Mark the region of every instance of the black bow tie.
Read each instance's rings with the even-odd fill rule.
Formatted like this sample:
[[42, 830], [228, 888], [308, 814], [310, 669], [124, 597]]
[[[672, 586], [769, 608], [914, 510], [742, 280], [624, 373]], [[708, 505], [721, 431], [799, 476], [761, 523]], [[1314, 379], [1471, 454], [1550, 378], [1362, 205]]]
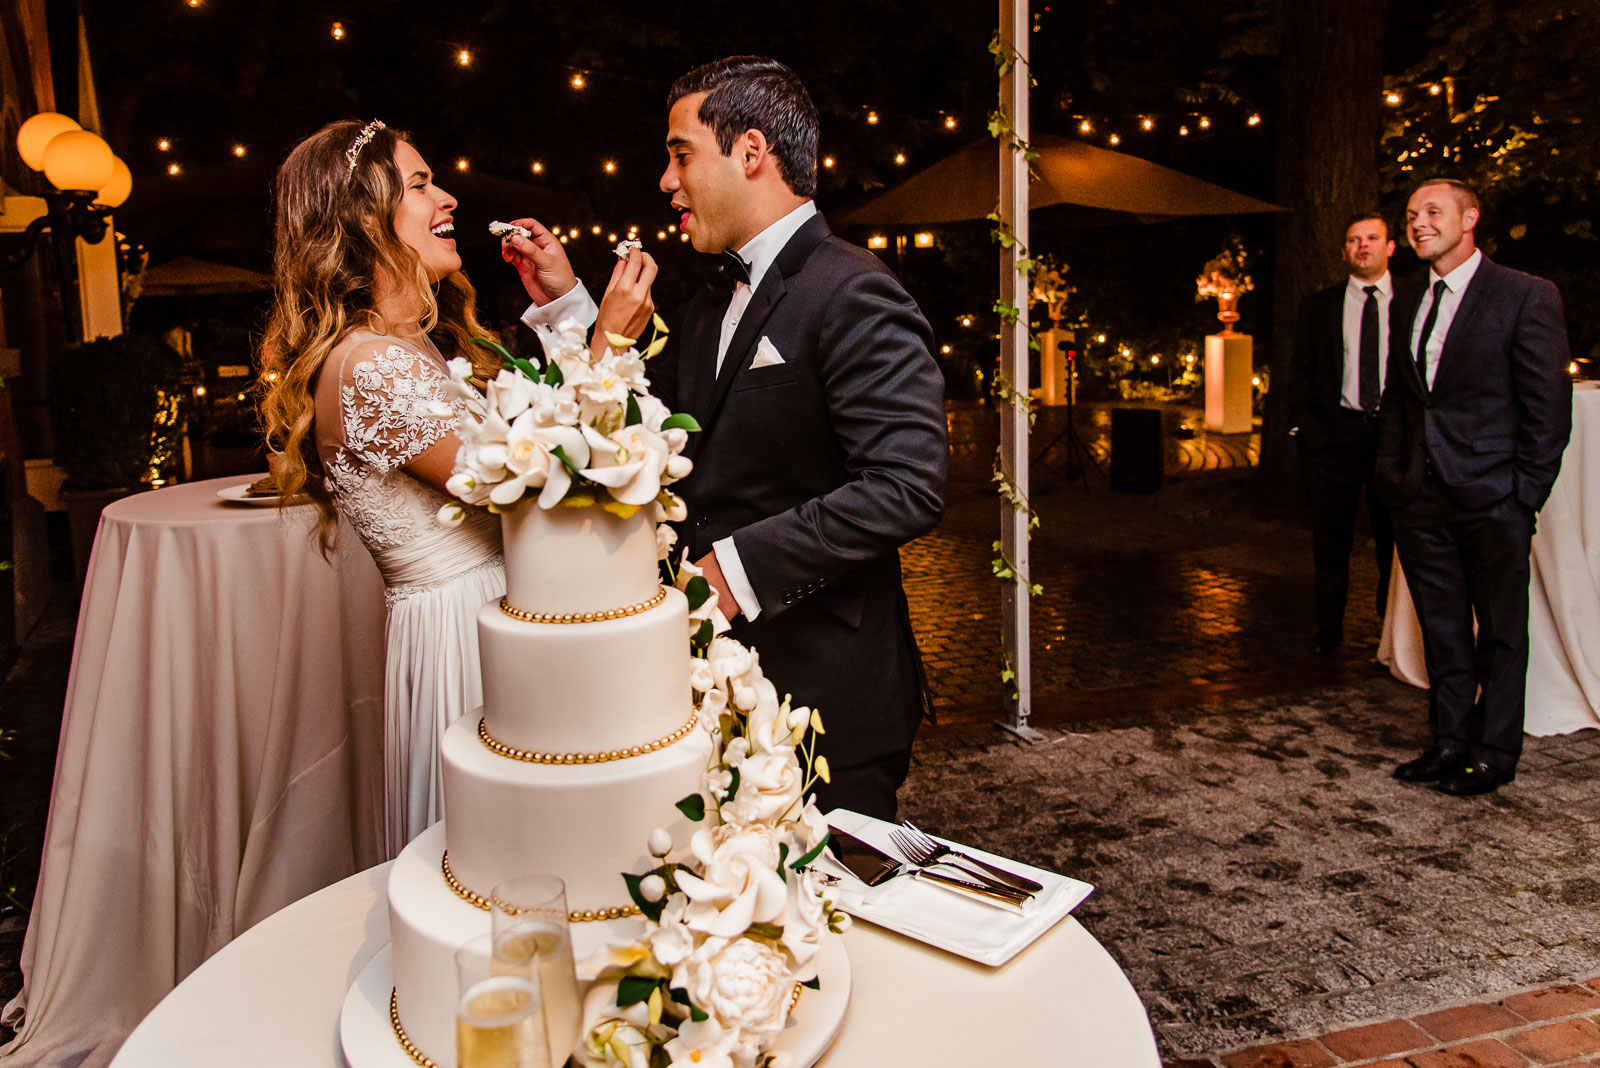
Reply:
[[721, 276], [731, 282], [741, 282], [749, 286], [751, 281], [749, 264], [745, 261], [733, 250], [724, 250], [719, 257], [718, 271]]

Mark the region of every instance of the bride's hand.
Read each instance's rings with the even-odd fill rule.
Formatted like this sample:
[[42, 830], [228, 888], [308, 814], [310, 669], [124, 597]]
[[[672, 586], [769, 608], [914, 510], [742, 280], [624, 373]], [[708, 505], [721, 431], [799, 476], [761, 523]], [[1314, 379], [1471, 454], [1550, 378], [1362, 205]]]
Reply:
[[516, 267], [525, 289], [535, 304], [542, 306], [570, 291], [576, 284], [577, 280], [564, 249], [557, 237], [533, 218], [520, 218], [511, 222], [531, 231], [531, 239], [514, 234], [501, 239], [502, 258]]
[[598, 311], [594, 340], [595, 347], [604, 346], [607, 332], [638, 340], [653, 317], [654, 305], [650, 290], [657, 273], [657, 266], [653, 258], [641, 249], [632, 249], [626, 260], [618, 260]]

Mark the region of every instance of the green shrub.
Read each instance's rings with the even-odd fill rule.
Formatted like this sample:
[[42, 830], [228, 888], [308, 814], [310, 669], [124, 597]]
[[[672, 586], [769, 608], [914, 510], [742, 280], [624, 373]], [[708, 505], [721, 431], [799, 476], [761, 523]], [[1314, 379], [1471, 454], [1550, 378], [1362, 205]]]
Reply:
[[66, 476], [68, 489], [79, 490], [134, 486], [143, 479], [157, 456], [168, 448], [172, 424], [158, 425], [158, 420], [173, 411], [180, 383], [180, 363], [176, 353], [148, 335], [126, 333], [115, 337], [102, 338], [74, 347], [63, 365], [51, 368], [50, 397], [54, 459]]

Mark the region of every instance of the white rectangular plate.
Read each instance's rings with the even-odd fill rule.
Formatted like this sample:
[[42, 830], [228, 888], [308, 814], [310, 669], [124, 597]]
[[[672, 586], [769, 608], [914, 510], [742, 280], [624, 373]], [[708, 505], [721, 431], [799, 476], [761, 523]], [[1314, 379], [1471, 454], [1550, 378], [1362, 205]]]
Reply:
[[[1005, 963], [1053, 927], [1094, 891], [1092, 885], [955, 842], [946, 842], [962, 851], [1043, 883], [1044, 887], [1023, 909], [1022, 914], [987, 904], [974, 896], [903, 876], [871, 888], [825, 857], [818, 860], [818, 869], [841, 876], [839, 907], [851, 915], [963, 957], [994, 967]], [[836, 809], [826, 815], [828, 822], [895, 857], [903, 857], [889, 835], [895, 825], [849, 810]]]

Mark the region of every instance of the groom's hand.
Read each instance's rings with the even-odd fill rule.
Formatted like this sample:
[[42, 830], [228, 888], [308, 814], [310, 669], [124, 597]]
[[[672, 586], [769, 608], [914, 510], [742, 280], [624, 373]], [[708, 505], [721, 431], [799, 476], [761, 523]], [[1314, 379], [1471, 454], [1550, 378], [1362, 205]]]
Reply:
[[713, 551], [696, 562], [696, 566], [702, 569], [702, 575], [717, 595], [717, 607], [730, 622], [742, 613], [740, 606], [733, 596]]
[[516, 267], [526, 291], [535, 304], [542, 306], [570, 291], [576, 285], [577, 279], [559, 239], [540, 223], [532, 218], [520, 218], [511, 222], [532, 231], [529, 239], [515, 234], [502, 238], [502, 258]]

